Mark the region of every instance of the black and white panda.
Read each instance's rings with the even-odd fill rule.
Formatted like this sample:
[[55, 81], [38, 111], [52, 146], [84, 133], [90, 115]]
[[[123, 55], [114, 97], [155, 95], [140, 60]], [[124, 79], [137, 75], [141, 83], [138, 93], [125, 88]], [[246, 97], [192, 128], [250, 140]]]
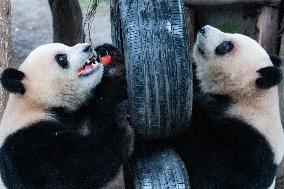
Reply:
[[275, 56], [270, 57], [264, 49], [254, 40], [246, 36], [239, 34], [224, 33], [217, 29], [208, 25], [199, 30], [193, 53], [196, 64], [196, 70], [197, 76], [200, 81], [201, 93], [194, 96], [192, 120], [192, 124], [178, 148], [187, 165], [192, 189], [273, 189], [275, 185], [275, 179], [276, 169], [284, 155], [284, 137], [279, 110], [279, 100], [277, 84], [282, 80], [282, 74], [279, 67], [281, 63], [280, 59]]
[[[19, 69], [8, 68], [2, 74], [1, 80], [3, 87], [11, 93], [0, 126], [0, 166], [1, 180], [0, 188], [17, 189], [79, 189], [101, 188], [110, 185], [121, 172], [122, 166], [132, 151], [133, 133], [126, 120], [122, 119], [118, 122], [118, 115], [117, 104], [127, 98], [126, 83], [123, 58], [117, 49], [107, 44], [97, 47], [95, 52], [89, 44], [79, 44], [72, 47], [57, 43], [40, 46], [31, 52]], [[112, 57], [112, 61], [106, 65], [98, 63], [100, 57], [107, 54]]]

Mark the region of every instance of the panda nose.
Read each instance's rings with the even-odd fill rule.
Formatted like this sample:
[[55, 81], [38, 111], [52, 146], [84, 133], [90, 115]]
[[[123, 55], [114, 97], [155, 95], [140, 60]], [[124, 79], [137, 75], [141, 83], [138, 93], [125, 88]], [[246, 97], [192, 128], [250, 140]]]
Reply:
[[200, 34], [203, 35], [207, 32], [205, 32], [205, 27], [203, 26], [199, 31]]
[[91, 52], [92, 50], [92, 46], [91, 45], [87, 45], [83, 50], [83, 52]]

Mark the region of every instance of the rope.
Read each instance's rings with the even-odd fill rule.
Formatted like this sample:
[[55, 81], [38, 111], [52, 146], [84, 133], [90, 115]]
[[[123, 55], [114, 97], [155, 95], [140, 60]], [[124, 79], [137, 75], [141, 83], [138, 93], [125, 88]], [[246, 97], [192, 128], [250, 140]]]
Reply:
[[[87, 42], [91, 44], [92, 46], [91, 31], [91, 27], [94, 20], [95, 15], [97, 6], [98, 6], [99, 2], [99, 0], [90, 0], [90, 2], [87, 8], [87, 13], [86, 11], [85, 19], [83, 23], [83, 31], [84, 35], [83, 38], [83, 42]], [[85, 33], [85, 29], [87, 30], [87, 34]]]

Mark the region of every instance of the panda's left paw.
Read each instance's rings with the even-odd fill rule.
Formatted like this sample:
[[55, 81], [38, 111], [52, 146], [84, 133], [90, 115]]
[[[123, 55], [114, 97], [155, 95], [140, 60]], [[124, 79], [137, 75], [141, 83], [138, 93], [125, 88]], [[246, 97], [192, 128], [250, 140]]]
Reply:
[[262, 89], [268, 89], [274, 86], [279, 84], [281, 82], [282, 78], [282, 73], [280, 69], [276, 67], [272, 66], [268, 66], [268, 67], [263, 68], [257, 71], [261, 76], [261, 77], [256, 80], [256, 86]]
[[119, 49], [114, 46], [110, 44], [106, 44], [108, 43], [101, 45], [95, 48], [95, 50], [99, 56], [103, 57], [104, 56], [109, 55], [111, 56], [111, 60], [113, 61], [110, 61], [114, 64], [123, 64], [124, 62], [122, 54]]
[[[125, 68], [124, 57], [118, 48], [110, 44], [104, 44], [95, 48], [96, 53], [97, 51], [98, 57], [98, 62], [99, 62], [103, 59], [99, 57], [102, 57], [108, 60], [106, 65], [105, 63], [105, 76], [108, 77], [115, 78], [113, 77], [118, 77], [120, 78], [125, 77]], [[117, 79], [118, 81], [120, 80], [118, 79]]]

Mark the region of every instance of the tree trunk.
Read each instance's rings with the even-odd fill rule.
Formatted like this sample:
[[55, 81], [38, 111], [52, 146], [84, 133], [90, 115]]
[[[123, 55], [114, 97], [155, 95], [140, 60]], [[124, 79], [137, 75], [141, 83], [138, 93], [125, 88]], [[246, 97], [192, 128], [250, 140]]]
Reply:
[[279, 7], [263, 6], [257, 22], [257, 30], [256, 39], [267, 52], [276, 54], [277, 52], [277, 47], [279, 43], [278, 29], [279, 17]]
[[54, 31], [53, 38], [54, 42], [58, 42], [63, 43], [67, 45], [72, 46], [79, 42], [82, 42], [83, 38], [83, 33], [82, 22], [83, 18], [81, 9], [78, 0], [49, 0], [49, 4], [52, 12], [53, 18], [53, 27]]
[[[0, 3], [0, 74], [6, 68], [7, 68], [10, 62], [10, 31], [11, 17], [10, 12], [11, 8], [9, 0], [1, 0]], [[3, 89], [1, 84], [0, 86], [0, 120], [2, 119], [2, 115], [4, 111], [6, 104], [7, 98], [7, 94]]]

